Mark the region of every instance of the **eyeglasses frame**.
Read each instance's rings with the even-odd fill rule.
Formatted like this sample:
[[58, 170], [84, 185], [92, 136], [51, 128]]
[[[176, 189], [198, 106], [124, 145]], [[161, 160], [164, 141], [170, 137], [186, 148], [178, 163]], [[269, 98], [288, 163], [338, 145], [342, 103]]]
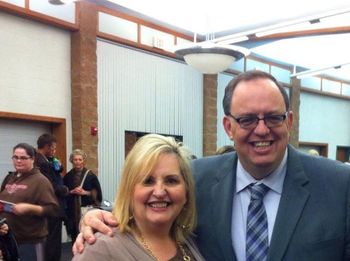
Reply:
[[33, 157], [28, 156], [28, 157], [23, 156], [19, 156], [13, 155], [11, 158], [11, 159], [16, 161], [21, 160], [22, 161], [31, 159]]
[[251, 115], [252, 119], [253, 117], [257, 120], [254, 126], [250, 127], [245, 127], [241, 126], [241, 125], [240, 121], [244, 118], [250, 117], [250, 116], [246, 116], [236, 117], [234, 116], [229, 112], [227, 116], [228, 116], [235, 120], [241, 128], [250, 130], [256, 128], [260, 120], [263, 120], [266, 127], [271, 128], [279, 127], [280, 125], [273, 126], [269, 126], [266, 122], [266, 117], [273, 116], [278, 116], [282, 117], [282, 121], [279, 123], [283, 123], [286, 119], [289, 112], [287, 110], [285, 113], [281, 114], [277, 114], [265, 115], [261, 118], [256, 115]]

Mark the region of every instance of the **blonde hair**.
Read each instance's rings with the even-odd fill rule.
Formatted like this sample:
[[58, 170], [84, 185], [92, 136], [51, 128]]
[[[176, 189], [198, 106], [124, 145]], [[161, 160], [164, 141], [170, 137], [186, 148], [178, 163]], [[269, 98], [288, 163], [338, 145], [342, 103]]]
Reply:
[[161, 155], [168, 154], [175, 154], [178, 160], [180, 171], [184, 179], [186, 191], [187, 201], [171, 228], [171, 236], [177, 241], [184, 242], [185, 238], [191, 234], [195, 227], [196, 223], [196, 213], [194, 185], [190, 164], [190, 153], [181, 143], [177, 143], [173, 137], [166, 137], [156, 134], [148, 134], [139, 139], [127, 156], [123, 168], [121, 178], [117, 192], [115, 205], [112, 212], [119, 222], [119, 228], [121, 232], [130, 231], [135, 231], [136, 228], [133, 219], [133, 208], [132, 204], [135, 185], [143, 181], [151, 175]]
[[319, 152], [318, 151], [314, 149], [310, 149], [308, 152], [309, 155], [318, 156], [319, 156]]
[[217, 155], [219, 155], [230, 152], [234, 152], [235, 151], [235, 147], [232, 145], [225, 145], [223, 146], [218, 149], [217, 150], [215, 153]]
[[84, 162], [86, 160], [87, 156], [87, 155], [83, 150], [79, 149], [75, 149], [70, 155], [69, 160], [72, 164], [73, 162], [73, 157], [77, 155], [83, 156], [82, 157]]

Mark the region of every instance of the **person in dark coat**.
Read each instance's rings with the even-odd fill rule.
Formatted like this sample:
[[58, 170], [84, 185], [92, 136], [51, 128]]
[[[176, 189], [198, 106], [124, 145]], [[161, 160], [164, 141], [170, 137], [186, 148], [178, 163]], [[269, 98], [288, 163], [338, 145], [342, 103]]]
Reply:
[[67, 232], [71, 237], [73, 244], [79, 232], [79, 221], [82, 214], [81, 211], [82, 207], [95, 206], [100, 206], [102, 199], [102, 193], [100, 184], [96, 175], [90, 170], [85, 167], [85, 163], [87, 156], [83, 150], [77, 149], [71, 153], [70, 157], [70, 161], [73, 165], [73, 167], [64, 177], [64, 183], [69, 189], [69, 195], [67, 198], [67, 204], [66, 211], [67, 219], [66, 224]]
[[57, 216], [55, 216], [48, 218], [48, 226], [49, 234], [45, 246], [45, 256], [46, 260], [55, 261], [60, 261], [61, 256], [62, 244], [62, 223], [65, 218], [65, 214], [64, 210], [65, 206], [65, 197], [68, 196], [68, 189], [63, 183], [63, 179], [61, 175], [62, 169], [60, 166], [57, 170], [57, 160], [55, 163], [53, 160], [56, 150], [57, 141], [56, 137], [50, 134], [46, 133], [40, 136], [37, 141], [37, 155], [35, 161], [35, 165], [39, 168], [41, 173], [45, 175], [49, 180], [53, 187], [58, 201], [60, 206], [60, 210]]
[[18, 247], [17, 243], [13, 234], [6, 222], [7, 221], [4, 217], [0, 222], [0, 260], [11, 261], [17, 261], [19, 260]]

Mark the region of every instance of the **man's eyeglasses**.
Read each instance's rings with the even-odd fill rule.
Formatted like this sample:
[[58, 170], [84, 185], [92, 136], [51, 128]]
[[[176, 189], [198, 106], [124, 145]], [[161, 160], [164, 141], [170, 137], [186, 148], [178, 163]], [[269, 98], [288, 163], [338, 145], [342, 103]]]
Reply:
[[265, 117], [260, 118], [256, 115], [249, 115], [235, 118], [230, 112], [228, 116], [232, 118], [239, 124], [241, 128], [246, 129], [251, 129], [255, 128], [260, 120], [263, 120], [265, 124], [268, 128], [272, 128], [276, 127], [281, 126], [285, 119], [286, 119], [288, 112], [283, 113], [285, 114], [268, 115], [264, 116]]
[[21, 160], [21, 161], [30, 159], [32, 157], [27, 156], [29, 157], [25, 156], [18, 156], [14, 155], [13, 157], [12, 155], [12, 160], [17, 160], [15, 161], [20, 160]]

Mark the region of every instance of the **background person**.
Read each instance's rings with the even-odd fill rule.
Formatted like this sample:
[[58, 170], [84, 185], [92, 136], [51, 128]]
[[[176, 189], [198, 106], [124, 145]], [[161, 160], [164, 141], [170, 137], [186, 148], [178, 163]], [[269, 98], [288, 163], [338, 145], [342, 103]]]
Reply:
[[319, 152], [315, 149], [310, 149], [309, 151], [308, 149], [308, 154], [311, 155], [315, 156], [319, 156]]
[[196, 217], [193, 182], [190, 168], [188, 151], [172, 138], [154, 134], [149, 134], [139, 139], [127, 156], [122, 173], [121, 181], [119, 185], [116, 202], [112, 214], [120, 221], [118, 228], [113, 231], [113, 237], [109, 237], [102, 234], [98, 234], [99, 240], [93, 245], [88, 245], [83, 253], [74, 257], [73, 261], [98, 260], [141, 260], [145, 261], [164, 260], [203, 260], [193, 242], [189, 237], [195, 225]]
[[49, 133], [45, 133], [40, 136], [37, 140], [37, 154], [35, 160], [35, 165], [39, 168], [40, 172], [46, 176], [51, 183], [54, 189], [55, 194], [59, 203], [60, 208], [59, 213], [55, 216], [48, 217], [48, 229], [49, 233], [46, 240], [45, 248], [45, 252], [46, 260], [55, 261], [60, 261], [61, 254], [62, 248], [62, 222], [65, 218], [65, 198], [69, 193], [68, 189], [63, 183], [63, 179], [61, 175], [62, 169], [56, 170], [57, 166], [57, 162], [54, 162], [53, 159], [56, 152], [57, 141], [56, 137]]
[[19, 260], [17, 243], [12, 232], [5, 221], [3, 222], [4, 219], [1, 220], [0, 229], [0, 260], [9, 261], [17, 261]]
[[234, 146], [232, 145], [225, 145], [223, 146], [218, 149], [217, 150], [215, 154], [218, 155], [219, 155], [230, 152], [234, 152], [235, 150]]
[[[225, 115], [223, 121], [224, 128], [229, 138], [234, 141], [236, 152], [224, 154], [220, 156], [208, 157], [193, 161], [193, 168], [196, 184], [196, 195], [198, 214], [198, 225], [196, 230], [198, 247], [205, 258], [210, 261], [225, 260], [244, 261], [248, 260], [271, 261], [350, 261], [350, 168], [345, 164], [322, 157], [315, 157], [298, 151], [288, 143], [293, 121], [293, 114], [289, 109], [289, 100], [286, 92], [273, 76], [261, 71], [249, 71], [239, 75], [226, 86], [223, 102]], [[89, 244], [95, 240], [90, 226], [105, 232], [111, 231], [97, 217], [103, 217], [105, 222], [113, 225], [110, 213], [97, 211], [88, 212], [82, 223], [82, 230]], [[83, 238], [81, 234], [74, 251], [82, 250]], [[253, 220], [260, 220], [259, 224]], [[217, 221], [213, 226], [213, 220]]]
[[73, 164], [73, 168], [65, 175], [63, 180], [65, 185], [69, 188], [69, 196], [67, 197], [67, 201], [66, 212], [67, 218], [66, 222], [67, 232], [71, 237], [73, 244], [79, 231], [79, 223], [81, 215], [81, 207], [94, 206], [99, 206], [102, 200], [102, 193], [101, 189], [100, 184], [96, 175], [92, 171], [85, 168], [86, 159], [87, 157], [86, 153], [83, 150], [77, 149], [71, 153], [69, 160]]
[[10, 212], [2, 211], [1, 216], [6, 218], [9, 226], [13, 232], [19, 247], [19, 255], [21, 260], [30, 261], [40, 261], [45, 260], [44, 255], [44, 243], [48, 234], [46, 217], [58, 215], [59, 207], [52, 186], [47, 178], [39, 172], [38, 168], [34, 168], [35, 150], [31, 145], [25, 143], [21, 143], [14, 146], [12, 160], [16, 171], [6, 176], [1, 186], [0, 199], [14, 203]]

